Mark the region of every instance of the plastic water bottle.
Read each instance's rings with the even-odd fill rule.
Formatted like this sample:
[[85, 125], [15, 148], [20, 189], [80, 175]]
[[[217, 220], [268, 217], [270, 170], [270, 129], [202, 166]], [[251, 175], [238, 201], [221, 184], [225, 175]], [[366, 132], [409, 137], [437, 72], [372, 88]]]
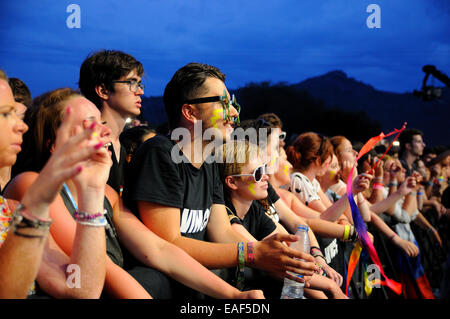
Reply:
[[[304, 283], [300, 283], [290, 279], [285, 278], [281, 296], [281, 299], [302, 299], [304, 291]], [[303, 225], [299, 225], [296, 234], [299, 238], [299, 240], [295, 242], [291, 243], [290, 247], [292, 248], [310, 254], [310, 243], [308, 235], [308, 226]], [[289, 274], [302, 278], [304, 276], [289, 272]]]

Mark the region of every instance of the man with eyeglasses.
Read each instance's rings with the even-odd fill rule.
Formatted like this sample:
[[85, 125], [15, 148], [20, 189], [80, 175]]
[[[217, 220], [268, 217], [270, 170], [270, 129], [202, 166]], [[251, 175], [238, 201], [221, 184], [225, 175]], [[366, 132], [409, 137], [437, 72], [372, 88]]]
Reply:
[[125, 149], [120, 144], [119, 137], [126, 124], [127, 119], [139, 116], [141, 111], [141, 97], [144, 93], [144, 86], [141, 82], [141, 78], [144, 72], [142, 64], [130, 55], [120, 51], [110, 50], [101, 50], [87, 57], [81, 66], [80, 70], [79, 87], [83, 95], [94, 103], [101, 112], [102, 119], [107, 127], [111, 129], [111, 145], [109, 149], [112, 153], [112, 158], [113, 164], [111, 168], [108, 184], [115, 189], [118, 194], [121, 194], [124, 181], [124, 166], [126, 155]]
[[[238, 104], [225, 87], [225, 75], [215, 67], [198, 63], [190, 63], [177, 71], [165, 88], [164, 97], [165, 109], [168, 117], [169, 127], [172, 132], [180, 128], [190, 133], [187, 140], [174, 140], [180, 138], [176, 133], [173, 139], [163, 136], [156, 136], [144, 143], [134, 156], [130, 164], [130, 173], [125, 177], [124, 197], [125, 203], [143, 222], [152, 231], [164, 239], [180, 247], [207, 268], [213, 269], [234, 267], [241, 264], [265, 270], [282, 279], [286, 274], [286, 270], [292, 270], [304, 275], [311, 275], [316, 268], [310, 256], [294, 250], [282, 244], [282, 241], [296, 241], [295, 237], [278, 234], [266, 240], [244, 245], [246, 239], [232, 229], [227, 214], [224, 203], [223, 188], [217, 164], [204, 158], [202, 153], [210, 141], [203, 140], [203, 134], [194, 134], [198, 124], [203, 132], [212, 128], [225, 139], [230, 137], [234, 125], [239, 122]], [[183, 157], [184, 161], [176, 162], [172, 156], [173, 152]], [[296, 260], [292, 257], [305, 260]]]

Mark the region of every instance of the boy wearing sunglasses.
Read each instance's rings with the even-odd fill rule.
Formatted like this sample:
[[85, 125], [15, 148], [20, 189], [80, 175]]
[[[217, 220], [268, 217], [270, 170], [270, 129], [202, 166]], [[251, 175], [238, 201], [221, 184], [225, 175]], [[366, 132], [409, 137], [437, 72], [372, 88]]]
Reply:
[[[310, 256], [284, 246], [281, 241], [295, 241], [297, 237], [278, 234], [265, 240], [248, 244], [246, 238], [233, 230], [228, 219], [224, 201], [223, 188], [217, 164], [203, 158], [203, 151], [210, 141], [204, 141], [194, 131], [196, 125], [202, 124], [202, 132], [212, 127], [226, 139], [230, 136], [239, 116], [237, 103], [229, 94], [224, 83], [225, 75], [215, 67], [198, 63], [190, 63], [177, 71], [167, 85], [164, 94], [164, 101], [170, 129], [174, 131], [180, 127], [190, 133], [188, 140], [181, 141], [158, 135], [144, 143], [135, 155], [130, 164], [130, 173], [125, 180], [124, 198], [128, 207], [134, 211], [147, 227], [158, 235], [180, 247], [205, 266], [211, 269], [234, 267], [238, 265], [244, 265], [265, 270], [280, 278], [287, 276], [286, 271], [291, 270], [303, 275], [311, 275], [316, 268]], [[177, 163], [173, 160], [172, 153], [180, 154], [185, 160]], [[193, 145], [202, 145], [199, 149]], [[259, 173], [254, 173], [257, 178]], [[297, 260], [292, 257], [305, 260]]]

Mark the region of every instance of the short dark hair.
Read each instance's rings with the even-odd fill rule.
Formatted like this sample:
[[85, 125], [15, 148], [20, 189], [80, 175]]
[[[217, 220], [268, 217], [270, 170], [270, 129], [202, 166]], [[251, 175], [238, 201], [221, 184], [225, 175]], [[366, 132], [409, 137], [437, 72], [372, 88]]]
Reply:
[[15, 101], [24, 104], [27, 108], [31, 107], [32, 102], [32, 98], [31, 93], [29, 89], [23, 81], [17, 78], [9, 78], [8, 81], [10, 86], [12, 90]]
[[163, 98], [168, 119], [169, 129], [173, 129], [178, 126], [181, 116], [181, 109], [185, 101], [197, 97], [196, 95], [202, 93], [202, 86], [206, 79], [210, 77], [213, 77], [225, 82], [225, 75], [216, 67], [210, 65], [198, 63], [189, 63], [175, 72], [172, 78], [166, 86], [165, 89]]
[[280, 118], [274, 113], [266, 113], [261, 115], [256, 119], [262, 119], [269, 123], [272, 128], [277, 128], [277, 127], [281, 129], [283, 126], [283, 124]]
[[410, 129], [405, 129], [400, 135], [398, 139], [400, 144], [400, 150], [399, 155], [402, 155], [405, 150], [405, 146], [407, 143], [411, 143], [413, 140], [413, 136], [418, 135], [423, 136], [423, 132], [417, 129], [412, 128]]
[[104, 84], [107, 90], [114, 92], [112, 81], [117, 80], [135, 70], [138, 76], [142, 76], [144, 72], [143, 65], [132, 56], [121, 51], [113, 50], [101, 50], [91, 54], [85, 59], [80, 68], [80, 74], [78, 83], [81, 93], [101, 110], [101, 101], [94, 88], [99, 85]]
[[119, 138], [121, 145], [125, 148], [127, 155], [133, 155], [134, 153], [144, 141], [143, 142], [143, 137], [151, 133], [156, 133], [156, 131], [148, 126], [144, 125], [140, 125], [126, 129], [120, 133]]

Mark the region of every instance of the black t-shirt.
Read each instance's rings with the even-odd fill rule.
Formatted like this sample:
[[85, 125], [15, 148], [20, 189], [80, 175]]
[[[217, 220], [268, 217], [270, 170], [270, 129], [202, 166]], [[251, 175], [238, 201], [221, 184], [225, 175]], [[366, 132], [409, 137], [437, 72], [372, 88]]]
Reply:
[[[273, 232], [277, 228], [274, 222], [266, 213], [266, 209], [260, 202], [255, 200], [250, 207], [243, 220], [237, 216], [235, 208], [232, 203], [231, 198], [226, 194], [225, 200], [227, 211], [231, 224], [238, 223], [244, 226], [248, 230], [250, 234], [258, 240], [261, 240]], [[268, 192], [268, 203], [271, 207], [271, 211], [274, 211], [273, 205], [279, 198], [275, 191], [269, 183]]]
[[[137, 201], [145, 201], [180, 209], [180, 231], [183, 236], [201, 240], [205, 240], [206, 227], [209, 220], [211, 205], [216, 204], [224, 204], [223, 195], [223, 189], [217, 164], [205, 161], [200, 168], [194, 167], [182, 153], [177, 144], [166, 136], [155, 136], [142, 144], [133, 157], [129, 167], [128, 173], [125, 177], [125, 184], [123, 196], [126, 205], [140, 218], [137, 207]], [[181, 163], [176, 163], [172, 158], [172, 149], [174, 154], [180, 154]]]
[[126, 159], [126, 152], [123, 146], [120, 147], [120, 159], [118, 162], [114, 150], [112, 143], [108, 148], [112, 153], [111, 157], [112, 161], [112, 165], [110, 170], [110, 174], [107, 183], [109, 185], [120, 195], [121, 195], [124, 182], [124, 175]]
[[404, 159], [400, 159], [400, 161], [404, 169], [406, 170], [405, 175], [407, 177], [408, 177], [414, 172], [412, 171], [417, 171], [417, 166], [415, 162], [413, 163], [411, 168], [409, 167], [407, 163]]

